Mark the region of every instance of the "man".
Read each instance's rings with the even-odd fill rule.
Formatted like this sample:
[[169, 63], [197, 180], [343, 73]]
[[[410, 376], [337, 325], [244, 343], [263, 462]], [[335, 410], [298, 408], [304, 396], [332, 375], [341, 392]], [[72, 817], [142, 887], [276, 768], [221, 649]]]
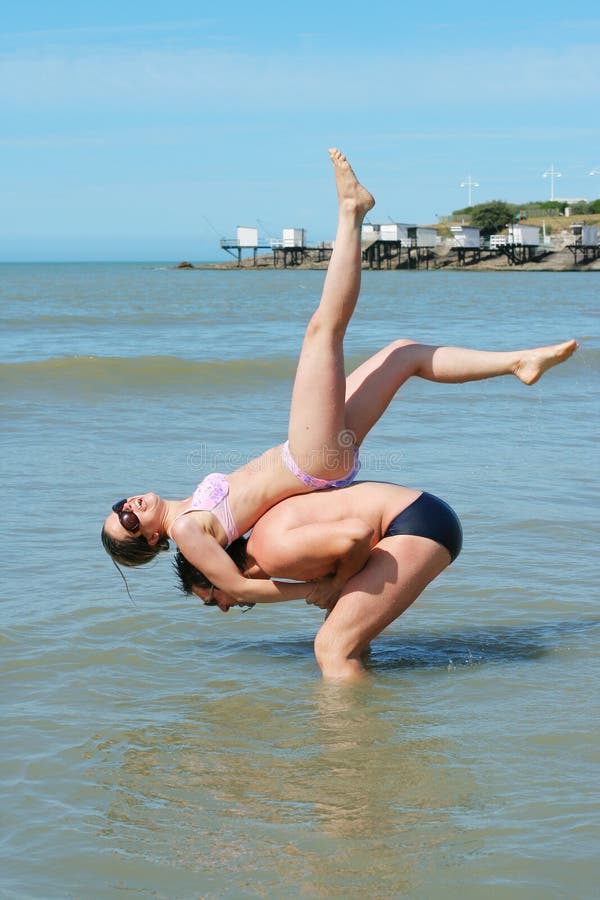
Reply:
[[[392, 484], [373, 482], [357, 482], [349, 487], [291, 497], [271, 508], [256, 524], [247, 541], [239, 539], [229, 549], [234, 560], [247, 578], [285, 578], [316, 582], [306, 601], [329, 611], [315, 638], [315, 654], [324, 678], [340, 680], [357, 680], [367, 674], [361, 659], [372, 639], [407, 609], [431, 581], [456, 558], [462, 546], [462, 530], [456, 514], [445, 502], [427, 493]], [[206, 579], [178, 552], [175, 565], [184, 591], [216, 604], [224, 611], [239, 602], [210, 586]]]

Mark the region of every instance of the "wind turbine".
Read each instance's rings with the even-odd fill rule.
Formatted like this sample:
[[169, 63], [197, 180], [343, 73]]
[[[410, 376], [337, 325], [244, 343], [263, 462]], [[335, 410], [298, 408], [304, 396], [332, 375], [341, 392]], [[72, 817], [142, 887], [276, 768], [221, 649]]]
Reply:
[[550, 193], [550, 200], [553, 201], [554, 199], [554, 179], [562, 177], [562, 173], [554, 170], [554, 164], [551, 164], [550, 168], [543, 174], [543, 178], [550, 177], [551, 190]]
[[472, 180], [471, 175], [469, 175], [466, 181], [461, 182], [460, 187], [468, 187], [468, 206], [471, 207], [472, 205], [472, 188], [480, 187], [478, 183]]

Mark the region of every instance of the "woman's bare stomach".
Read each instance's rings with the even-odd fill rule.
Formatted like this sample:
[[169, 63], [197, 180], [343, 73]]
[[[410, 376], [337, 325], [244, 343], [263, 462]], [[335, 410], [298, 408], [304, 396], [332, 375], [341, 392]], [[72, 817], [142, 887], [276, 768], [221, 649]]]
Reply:
[[226, 476], [230, 486], [229, 501], [233, 517], [240, 534], [244, 534], [265, 514], [278, 503], [284, 502], [287, 498], [308, 493], [310, 490], [286, 468], [281, 457], [281, 446], [273, 448]]

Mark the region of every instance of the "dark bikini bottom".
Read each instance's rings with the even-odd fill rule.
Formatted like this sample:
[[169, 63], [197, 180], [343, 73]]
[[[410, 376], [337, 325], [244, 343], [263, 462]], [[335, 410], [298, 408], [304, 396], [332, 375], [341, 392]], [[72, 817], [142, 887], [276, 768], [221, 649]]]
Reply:
[[384, 536], [411, 535], [430, 539], [444, 546], [450, 554], [452, 562], [457, 557], [461, 550], [463, 537], [461, 524], [455, 512], [446, 502], [431, 494], [424, 492], [392, 520]]

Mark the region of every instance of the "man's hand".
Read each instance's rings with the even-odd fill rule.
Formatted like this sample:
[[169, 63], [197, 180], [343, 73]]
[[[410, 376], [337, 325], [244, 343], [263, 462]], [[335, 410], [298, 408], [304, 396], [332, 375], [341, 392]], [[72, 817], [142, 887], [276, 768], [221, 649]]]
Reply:
[[193, 593], [201, 599], [205, 605], [212, 606], [217, 605], [222, 612], [227, 612], [233, 606], [240, 605], [244, 606], [249, 605], [242, 603], [219, 589], [215, 587], [207, 588], [201, 588], [194, 586], [192, 589]]
[[333, 576], [328, 576], [315, 582], [313, 588], [306, 598], [307, 605], [314, 605], [324, 610], [330, 611], [335, 605], [339, 597], [343, 585]]

